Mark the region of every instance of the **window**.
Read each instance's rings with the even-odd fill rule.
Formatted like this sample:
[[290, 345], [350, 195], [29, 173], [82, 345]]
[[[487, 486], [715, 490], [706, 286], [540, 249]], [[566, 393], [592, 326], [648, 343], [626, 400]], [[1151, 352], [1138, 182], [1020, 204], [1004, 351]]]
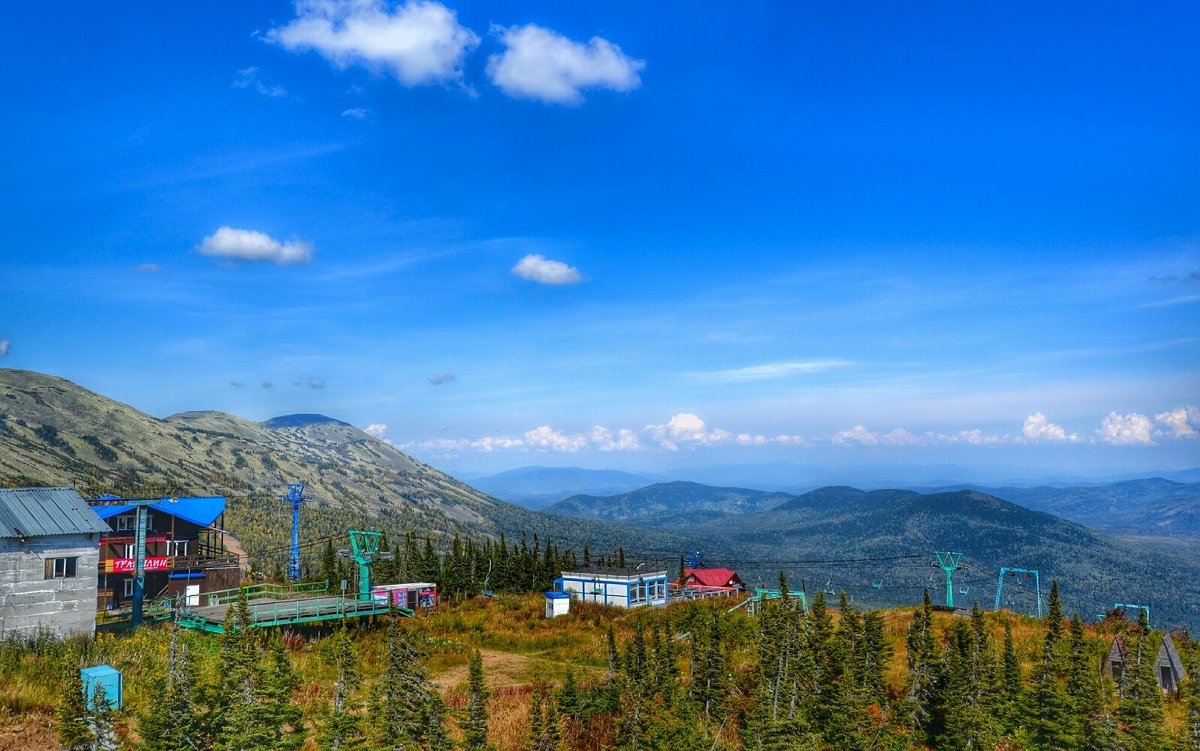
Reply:
[[130, 558], [130, 559], [135, 557], [135, 544], [129, 543], [124, 545], [124, 558]]
[[1167, 666], [1160, 666], [1160, 686], [1165, 690], [1174, 690], [1174, 683], [1171, 668]]
[[135, 516], [131, 514], [124, 514], [126, 515], [121, 515], [116, 518], [116, 531], [132, 531], [135, 527]]
[[665, 582], [660, 580], [656, 580], [651, 583], [650, 599], [655, 601], [665, 599]]
[[640, 581], [631, 587], [630, 603], [633, 604], [646, 602], [647, 596], [647, 585], [644, 581]]
[[173, 551], [172, 555], [177, 556], [182, 556], [186, 557], [187, 555], [188, 540], [177, 541], [172, 542]]
[[78, 557], [62, 557], [58, 558], [45, 559], [45, 579], [68, 578], [74, 578], [77, 574], [77, 565]]
[[131, 577], [123, 580], [123, 595], [126, 599], [132, 597], [134, 592], [134, 579]]

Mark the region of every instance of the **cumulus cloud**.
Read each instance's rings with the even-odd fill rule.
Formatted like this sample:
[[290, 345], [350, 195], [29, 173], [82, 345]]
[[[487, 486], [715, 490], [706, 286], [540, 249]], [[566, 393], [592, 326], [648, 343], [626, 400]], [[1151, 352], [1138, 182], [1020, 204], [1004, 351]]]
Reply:
[[457, 380], [455, 374], [450, 372], [442, 372], [432, 376], [428, 379], [429, 385], [438, 386], [453, 382]]
[[777, 379], [799, 374], [814, 373], [850, 364], [849, 361], [834, 359], [791, 361], [773, 363], [716, 371], [705, 375], [706, 379], [723, 382], [736, 382]]
[[703, 419], [693, 413], [683, 412], [672, 416], [666, 424], [646, 426], [645, 432], [663, 448], [672, 451], [677, 451], [682, 443], [708, 445], [736, 442], [737, 437], [731, 432], [718, 428], [709, 428]]
[[582, 450], [588, 446], [588, 438], [580, 434], [568, 435], [553, 429], [547, 425], [543, 425], [524, 433], [525, 444], [536, 449], [574, 453]]
[[782, 434], [774, 437], [773, 441], [778, 444], [783, 445], [803, 447], [808, 447], [812, 445], [811, 442], [802, 436], [796, 435]]
[[920, 437], [902, 428], [896, 428], [880, 438], [882, 443], [894, 446], [902, 446], [921, 445], [923, 442]]
[[1023, 427], [1023, 434], [1028, 441], [1062, 441], [1069, 440], [1066, 431], [1060, 426], [1051, 422], [1039, 411], [1026, 418]]
[[602, 426], [593, 426], [589, 437], [593, 445], [601, 451], [607, 452], [616, 451], [636, 451], [642, 448], [639, 438], [635, 431], [623, 428], [614, 431]]
[[1150, 445], [1154, 443], [1152, 436], [1153, 424], [1147, 416], [1137, 413], [1132, 413], [1121, 415], [1114, 411], [1104, 418], [1097, 432], [1101, 442], [1113, 445]]
[[361, 120], [365, 119], [367, 115], [367, 110], [363, 108], [352, 108], [344, 110], [341, 114], [344, 117]]
[[862, 425], [857, 425], [853, 427], [834, 434], [831, 440], [835, 444], [843, 445], [856, 444], [866, 446], [875, 446], [879, 445], [879, 436]]
[[364, 432], [378, 439], [382, 440], [386, 438], [387, 429], [387, 425], [382, 423], [371, 423], [364, 430]]
[[1155, 415], [1154, 421], [1160, 426], [1160, 433], [1172, 438], [1196, 438], [1200, 433], [1200, 409], [1195, 406], [1189, 405]]
[[560, 261], [548, 259], [539, 254], [529, 254], [522, 258], [511, 270], [514, 275], [524, 279], [550, 285], [567, 285], [579, 283], [582, 279], [580, 272], [576, 269]]
[[161, 270], [160, 265], [155, 263], [140, 263], [135, 268], [139, 273], [150, 274], [158, 274]]
[[406, 86], [462, 81], [462, 67], [465, 56], [479, 44], [480, 38], [471, 30], [459, 24], [456, 14], [444, 5], [428, 0], [412, 0], [399, 4], [381, 0], [296, 0], [296, 18], [286, 25], [270, 30], [267, 39], [293, 52], [314, 50], [340, 70], [358, 64], [372, 70], [385, 70]]
[[312, 260], [313, 244], [295, 239], [285, 242], [281, 242], [262, 232], [223, 226], [209, 236], [204, 238], [199, 246], [200, 252], [205, 255], [252, 262], [266, 262], [284, 265], [304, 263]]
[[238, 71], [232, 85], [236, 88], [252, 89], [262, 95], [275, 98], [287, 96], [287, 91], [282, 86], [274, 85], [268, 85], [259, 78], [259, 69], [253, 65]]
[[583, 102], [582, 90], [596, 88], [625, 92], [638, 88], [641, 83], [639, 73], [645, 66], [644, 61], [631, 59], [614, 43], [594, 35], [586, 44], [574, 41], [551, 30], [532, 24], [522, 26], [492, 28], [506, 48], [504, 52], [489, 56], [487, 72], [493, 83], [509, 96], [539, 100], [547, 103], [577, 105]]

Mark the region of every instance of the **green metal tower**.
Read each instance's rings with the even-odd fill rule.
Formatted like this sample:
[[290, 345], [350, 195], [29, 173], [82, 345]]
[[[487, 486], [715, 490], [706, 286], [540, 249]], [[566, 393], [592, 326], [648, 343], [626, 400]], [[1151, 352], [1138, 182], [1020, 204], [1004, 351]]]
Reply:
[[954, 589], [952, 576], [954, 571], [967, 568], [959, 565], [964, 554], [960, 552], [935, 552], [937, 563], [932, 565], [940, 567], [946, 573], [946, 603], [947, 607], [954, 608]]
[[358, 598], [362, 601], [369, 601], [371, 596], [370, 591], [370, 567], [376, 560], [390, 560], [394, 557], [392, 551], [379, 551], [382, 536], [381, 532], [355, 530], [349, 530], [351, 545], [351, 551], [338, 551], [339, 557], [352, 557], [359, 567], [359, 589]]

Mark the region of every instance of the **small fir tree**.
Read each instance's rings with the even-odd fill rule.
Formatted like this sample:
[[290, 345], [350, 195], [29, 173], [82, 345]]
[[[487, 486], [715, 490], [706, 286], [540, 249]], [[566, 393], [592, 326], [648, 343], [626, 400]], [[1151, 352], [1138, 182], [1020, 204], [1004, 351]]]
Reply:
[[470, 655], [468, 664], [469, 682], [469, 698], [463, 725], [465, 748], [472, 751], [484, 751], [490, 747], [488, 743], [488, 714], [487, 703], [489, 694], [486, 687], [481, 652], [477, 649]]

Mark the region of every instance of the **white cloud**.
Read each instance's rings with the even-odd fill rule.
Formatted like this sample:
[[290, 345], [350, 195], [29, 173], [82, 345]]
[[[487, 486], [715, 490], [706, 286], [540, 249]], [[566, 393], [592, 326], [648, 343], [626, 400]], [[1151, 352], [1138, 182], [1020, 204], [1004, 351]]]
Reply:
[[834, 444], [847, 445], [855, 443], [865, 446], [878, 446], [880, 437], [860, 424], [851, 428], [840, 431], [833, 436], [831, 440]]
[[136, 272], [147, 274], [158, 274], [161, 270], [160, 265], [155, 263], [141, 263], [136, 266]]
[[1102, 442], [1113, 445], [1150, 445], [1154, 443], [1152, 436], [1153, 424], [1147, 416], [1137, 413], [1130, 413], [1122, 416], [1114, 411], [1104, 418], [1100, 427], [1097, 432]]
[[881, 441], [887, 445], [898, 446], [922, 445], [923, 441], [920, 437], [902, 428], [896, 428], [885, 435], [881, 437]]
[[704, 420], [695, 414], [686, 412], [673, 415], [665, 425], [647, 425], [644, 432], [662, 447], [670, 451], [677, 451], [681, 443], [700, 445], [713, 445], [737, 442], [737, 436], [730, 432], [719, 428], [708, 428]]
[[386, 438], [387, 429], [387, 425], [382, 423], [371, 423], [364, 430], [364, 432], [378, 439], [382, 440]]
[[367, 115], [367, 110], [363, 108], [351, 108], [344, 110], [341, 114], [342, 116], [354, 119], [361, 120], [365, 119]]
[[702, 375], [707, 379], [722, 382], [734, 382], [777, 379], [799, 374], [814, 373], [850, 364], [847, 360], [827, 359], [825, 360], [793, 361], [772, 363], [717, 371]]
[[638, 74], [645, 66], [644, 61], [633, 59], [624, 54], [618, 46], [602, 38], [594, 36], [585, 44], [571, 40], [551, 30], [532, 24], [512, 27], [492, 27], [506, 48], [505, 52], [489, 56], [487, 71], [493, 83], [510, 96], [560, 104], [580, 104], [583, 100], [581, 89], [602, 88], [623, 92], [639, 88], [641, 81]]
[[0, 357], [4, 357], [8, 356], [11, 347], [10, 340], [6, 337], [0, 337]]
[[522, 258], [511, 270], [513, 274], [521, 278], [544, 284], [555, 285], [564, 285], [575, 284], [581, 281], [582, 277], [578, 270], [560, 261], [548, 259], [539, 254], [529, 254]]
[[252, 88], [262, 95], [275, 98], [284, 97], [288, 94], [283, 86], [265, 84], [258, 76], [259, 70], [255, 65], [239, 70], [232, 85], [236, 88]]
[[401, 4], [380, 0], [296, 0], [296, 18], [286, 25], [272, 30], [267, 35], [268, 39], [291, 51], [315, 50], [339, 69], [358, 64], [374, 70], [385, 69], [406, 86], [461, 81], [463, 59], [480, 43], [480, 38], [471, 30], [459, 24], [455, 12], [440, 3], [427, 0], [410, 0]]
[[803, 447], [808, 447], [812, 445], [809, 441], [802, 436], [782, 434], [774, 437], [773, 442], [782, 445], [796, 446]]
[[1039, 411], [1026, 418], [1023, 427], [1023, 433], [1026, 439], [1033, 442], [1042, 441], [1065, 441], [1069, 439], [1065, 430], [1060, 426], [1051, 422]]
[[572, 453], [580, 451], [587, 447], [588, 439], [582, 435], [567, 435], [555, 430], [546, 424], [529, 431], [524, 434], [526, 445], [540, 449]]
[[1161, 433], [1171, 438], [1196, 438], [1200, 433], [1200, 409], [1195, 406], [1189, 405], [1156, 415], [1154, 419], [1161, 427]]
[[623, 428], [614, 431], [602, 426], [593, 426], [589, 438], [594, 446], [603, 452], [616, 451], [636, 451], [642, 448], [639, 438], [633, 430]]
[[203, 239], [199, 246], [200, 252], [205, 255], [255, 262], [269, 262], [284, 265], [303, 263], [311, 261], [314, 246], [310, 243], [294, 239], [287, 242], [281, 242], [262, 232], [222, 226], [213, 234]]

